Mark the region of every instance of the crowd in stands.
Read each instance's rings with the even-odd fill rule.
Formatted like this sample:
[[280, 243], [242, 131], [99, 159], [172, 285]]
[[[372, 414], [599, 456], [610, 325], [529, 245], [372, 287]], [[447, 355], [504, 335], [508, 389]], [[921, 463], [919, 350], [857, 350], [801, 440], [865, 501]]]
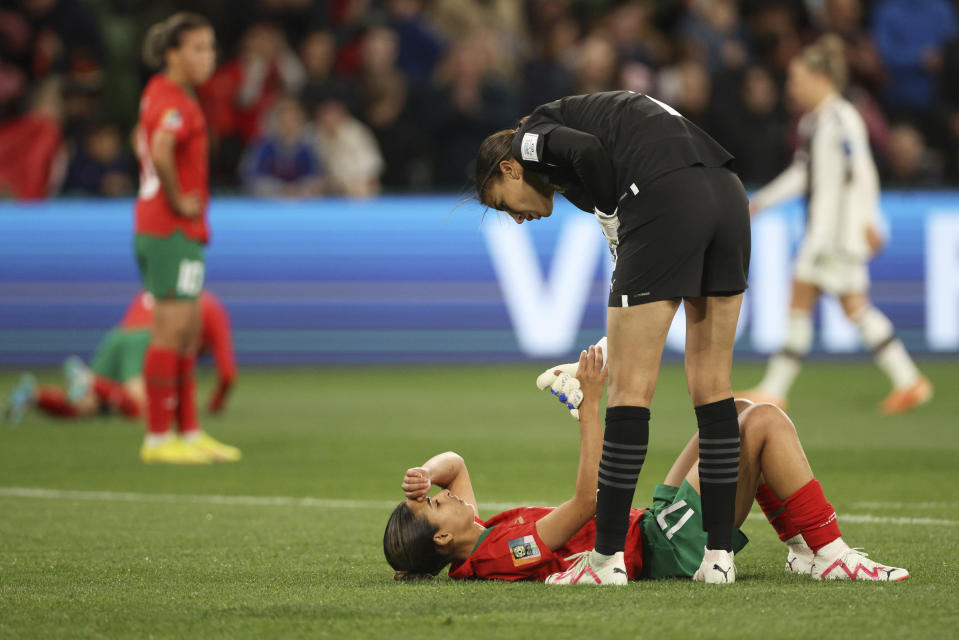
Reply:
[[846, 93], [864, 116], [886, 188], [935, 188], [959, 184], [959, 4], [956, 0], [230, 0], [0, 0], [0, 196], [35, 198], [54, 195], [127, 196], [135, 192], [138, 177], [128, 138], [136, 119], [138, 94], [149, 73], [139, 60], [139, 47], [148, 25], [180, 9], [208, 16], [216, 27], [220, 60], [214, 76], [197, 91], [211, 134], [211, 178], [215, 191], [273, 196], [371, 196], [384, 191], [458, 191], [467, 186], [467, 168], [484, 136], [510, 125], [538, 104], [571, 94], [622, 88], [652, 94], [704, 128], [737, 156], [737, 168], [745, 184], [757, 187], [787, 165], [794, 146], [797, 116], [783, 97], [787, 63], [805, 44], [824, 32], [838, 33], [845, 41], [851, 81]]

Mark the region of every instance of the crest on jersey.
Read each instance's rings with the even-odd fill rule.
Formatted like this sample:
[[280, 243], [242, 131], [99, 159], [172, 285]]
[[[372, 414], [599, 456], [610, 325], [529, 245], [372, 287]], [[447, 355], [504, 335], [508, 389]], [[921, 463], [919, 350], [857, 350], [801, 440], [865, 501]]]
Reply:
[[523, 137], [521, 147], [521, 155], [523, 160], [539, 162], [539, 158], [537, 149], [539, 134], [527, 133]]
[[180, 111], [174, 107], [165, 111], [160, 121], [160, 126], [165, 129], [175, 131], [181, 129], [183, 125], [183, 117]]
[[514, 539], [508, 542], [514, 565], [518, 567], [537, 562], [541, 557], [541, 552], [533, 536], [528, 535], [521, 538]]

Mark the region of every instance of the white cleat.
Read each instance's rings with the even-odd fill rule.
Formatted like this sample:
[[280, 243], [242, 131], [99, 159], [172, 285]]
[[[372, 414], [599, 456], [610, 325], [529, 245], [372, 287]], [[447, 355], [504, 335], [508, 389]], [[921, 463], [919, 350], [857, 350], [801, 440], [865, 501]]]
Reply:
[[816, 580], [855, 580], [878, 581], [903, 581], [911, 576], [906, 569], [886, 566], [871, 560], [861, 548], [848, 548], [827, 558], [821, 551], [815, 555], [811, 571], [812, 578]]
[[785, 564], [785, 571], [792, 574], [809, 575], [811, 571], [815, 553], [808, 546], [799, 534], [786, 542], [788, 550], [787, 558]]
[[586, 551], [567, 557], [566, 562], [573, 561], [567, 570], [549, 575], [544, 582], [550, 584], [599, 586], [610, 585], [626, 585], [628, 581], [628, 575], [626, 571], [623, 552], [618, 552], [605, 562], [594, 561], [594, 551]]
[[712, 550], [707, 548], [700, 566], [693, 576], [693, 581], [701, 581], [710, 584], [727, 584], [736, 582], [736, 570], [734, 562], [734, 553], [726, 550]]
[[812, 569], [814, 557], [810, 549], [809, 553], [798, 553], [790, 548], [785, 564], [785, 571], [788, 573], [805, 575], [809, 575]]

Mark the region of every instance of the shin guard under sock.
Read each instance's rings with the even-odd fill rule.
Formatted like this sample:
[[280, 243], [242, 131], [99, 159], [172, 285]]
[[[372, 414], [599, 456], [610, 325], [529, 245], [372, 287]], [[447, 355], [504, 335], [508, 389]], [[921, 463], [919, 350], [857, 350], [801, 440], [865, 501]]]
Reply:
[[177, 378], [178, 354], [173, 350], [157, 348], [151, 344], [145, 353], [143, 369], [147, 398], [147, 429], [149, 434], [155, 436], [166, 435], [169, 431], [177, 403]]
[[649, 423], [650, 413], [648, 408], [635, 406], [607, 407], [604, 441], [599, 471], [598, 483], [595, 550], [600, 554], [611, 555], [624, 549], [629, 520], [629, 515], [637, 480], [644, 462], [649, 438]]
[[735, 502], [738, 479], [740, 444], [738, 416], [733, 397], [695, 408], [699, 429], [699, 469], [702, 504], [703, 527], [707, 534], [707, 548], [732, 551], [732, 532], [735, 515]]
[[195, 381], [195, 356], [191, 354], [189, 356], [181, 354], [178, 361], [178, 383], [177, 392], [178, 398], [177, 419], [179, 430], [181, 436], [191, 436], [199, 432], [199, 424], [197, 419]]

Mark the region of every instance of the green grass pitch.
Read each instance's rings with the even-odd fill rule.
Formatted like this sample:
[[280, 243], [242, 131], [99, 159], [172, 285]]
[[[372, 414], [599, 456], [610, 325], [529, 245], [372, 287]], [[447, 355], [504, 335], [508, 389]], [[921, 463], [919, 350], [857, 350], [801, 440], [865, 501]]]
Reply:
[[[939, 394], [931, 405], [904, 417], [877, 419], [874, 408], [886, 390], [886, 381], [868, 362], [810, 364], [795, 389], [792, 412], [814, 470], [837, 509], [846, 540], [885, 562], [909, 568], [913, 577], [903, 584], [821, 583], [783, 573], [785, 550], [756, 509], [744, 528], [752, 541], [737, 559], [739, 583], [724, 589], [681, 581], [638, 583], [616, 590], [548, 588], [540, 584], [453, 583], [444, 577], [425, 584], [394, 583], [382, 554], [382, 532], [405, 469], [442, 450], [455, 449], [468, 461], [483, 516], [496, 512], [483, 502], [554, 504], [571, 495], [579, 442], [575, 423], [557, 403], [533, 387], [539, 365], [244, 370], [227, 416], [206, 420], [208, 431], [245, 451], [242, 463], [198, 468], [145, 467], [137, 459], [141, 429], [119, 419], [62, 424], [31, 414], [19, 428], [0, 427], [0, 637], [127, 637], [534, 638], [955, 637], [959, 632], [959, 570], [954, 553], [959, 547], [959, 394], [959, 367], [953, 360], [923, 363]], [[643, 506], [695, 425], [680, 367], [665, 365], [653, 407], [651, 448], [635, 502]], [[738, 388], [756, 382], [760, 365], [744, 363], [734, 373]], [[0, 372], [0, 394], [14, 382], [15, 372]], [[56, 371], [43, 371], [40, 381], [56, 379]]]

